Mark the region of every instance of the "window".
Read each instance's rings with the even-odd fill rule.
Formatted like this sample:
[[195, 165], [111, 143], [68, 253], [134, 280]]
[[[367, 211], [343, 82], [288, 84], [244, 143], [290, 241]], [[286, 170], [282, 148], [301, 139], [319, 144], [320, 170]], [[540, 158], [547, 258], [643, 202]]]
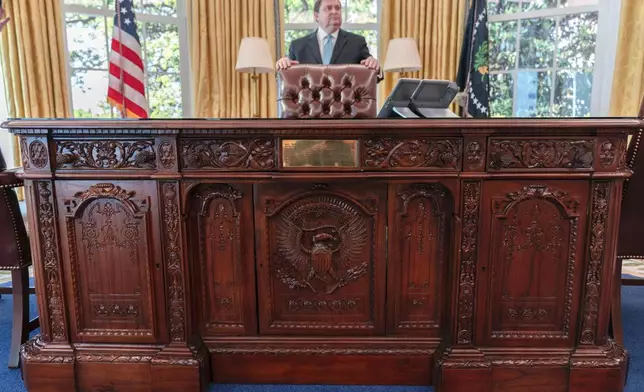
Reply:
[[[184, 1], [170, 0], [134, 0], [135, 10], [145, 72], [146, 95], [150, 106], [150, 117], [190, 117], [190, 112], [187, 31]], [[108, 63], [115, 10], [114, 0], [64, 0], [63, 10], [64, 14], [69, 82], [72, 109], [74, 117], [81, 118], [95, 117], [108, 118], [121, 116], [118, 112], [110, 107], [106, 99], [108, 79]]]
[[[381, 0], [341, 0], [343, 11], [343, 20], [342, 29], [364, 36], [372, 56], [378, 58], [378, 38], [379, 16], [380, 6]], [[311, 33], [317, 28], [313, 15], [313, 8], [314, 0], [284, 0], [284, 10], [282, 14], [284, 18], [284, 35], [285, 49], [287, 52], [291, 42], [295, 39]]]
[[[0, 149], [6, 162], [7, 168], [13, 168], [17, 165], [14, 164], [13, 136], [5, 129], [0, 129]], [[0, 63], [0, 123], [4, 122], [8, 116], [8, 105], [4, 81], [3, 71]]]
[[607, 115], [608, 108], [603, 102], [602, 96], [610, 93], [613, 65], [619, 20], [619, 0], [488, 0], [490, 45], [490, 103], [492, 117], [579, 117]]

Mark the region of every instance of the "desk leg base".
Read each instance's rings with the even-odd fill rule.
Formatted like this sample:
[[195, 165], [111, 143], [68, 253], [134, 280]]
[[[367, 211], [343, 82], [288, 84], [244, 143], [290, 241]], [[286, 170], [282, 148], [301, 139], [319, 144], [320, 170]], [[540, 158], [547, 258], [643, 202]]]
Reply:
[[76, 390], [74, 369], [75, 361], [73, 349], [69, 345], [63, 344], [47, 344], [42, 341], [39, 334], [21, 346], [20, 355], [22, 376], [26, 389], [30, 392], [75, 392]]
[[613, 341], [609, 341], [606, 347], [599, 347], [579, 348], [572, 356], [572, 367], [570, 371], [570, 383], [569, 392], [593, 392], [616, 391], [623, 391], [625, 383], [628, 364], [628, 356], [623, 346]]
[[172, 345], [165, 348], [152, 360], [151, 367], [151, 377], [152, 391], [157, 392], [192, 391], [199, 391], [204, 392], [208, 390], [210, 379], [210, 372], [209, 354], [207, 350], [202, 344], [197, 347], [173, 347]]
[[492, 364], [487, 360], [482, 352], [475, 348], [450, 348], [442, 354], [437, 367], [436, 382], [436, 388], [437, 392], [492, 392]]

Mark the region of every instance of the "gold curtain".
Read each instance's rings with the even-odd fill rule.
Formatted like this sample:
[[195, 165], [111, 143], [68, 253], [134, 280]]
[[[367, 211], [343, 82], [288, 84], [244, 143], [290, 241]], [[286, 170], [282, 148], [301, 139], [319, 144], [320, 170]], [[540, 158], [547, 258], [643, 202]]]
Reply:
[[[416, 39], [422, 64], [422, 70], [412, 73], [407, 77], [421, 78], [456, 80], [463, 32], [465, 24], [466, 10], [469, 0], [384, 0], [382, 5], [379, 47], [379, 61], [383, 65], [389, 40], [395, 38], [410, 37]], [[383, 103], [400, 77], [400, 73], [385, 73], [385, 79], [379, 84], [379, 104]]]
[[610, 116], [637, 116], [644, 93], [644, 47], [642, 43], [644, 39], [644, 7], [641, 0], [622, 0], [618, 45], [614, 71], [610, 112]]
[[0, 41], [0, 49], [7, 93], [9, 114], [13, 117], [43, 117], [62, 118], [69, 117], [70, 112], [64, 49], [62, 12], [60, 1], [42, 0], [13, 0], [4, 2], [4, 7], [11, 20], [4, 29]]
[[[43, 0], [13, 0], [3, 2], [4, 9], [11, 20], [5, 27], [0, 35], [0, 54], [10, 117], [25, 118], [62, 118], [69, 117], [70, 111], [64, 49], [62, 12], [59, 1]], [[15, 137], [13, 145], [15, 166], [22, 166], [18, 141]], [[18, 197], [23, 200], [23, 191], [19, 188]]]
[[[272, 53], [276, 53], [276, 30], [274, 0], [190, 0], [188, 4], [188, 16], [192, 78], [192, 89], [195, 117], [216, 117], [223, 118], [251, 116], [251, 90], [249, 74], [242, 74], [235, 70], [238, 51], [242, 38], [249, 36], [266, 38]], [[277, 90], [275, 73], [260, 75], [258, 86], [259, 102], [258, 110], [260, 117], [277, 117]]]

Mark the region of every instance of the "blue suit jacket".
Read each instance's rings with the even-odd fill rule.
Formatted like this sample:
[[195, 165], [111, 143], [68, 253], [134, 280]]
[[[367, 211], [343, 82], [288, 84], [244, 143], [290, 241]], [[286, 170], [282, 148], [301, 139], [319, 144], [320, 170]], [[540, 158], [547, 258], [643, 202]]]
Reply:
[[[340, 29], [338, 35], [337, 41], [334, 47], [330, 63], [333, 64], [360, 64], [361, 61], [371, 56], [365, 38], [359, 35]], [[291, 60], [295, 60], [302, 64], [322, 64], [322, 60], [319, 46], [317, 38], [317, 30], [309, 35], [293, 40], [289, 48], [288, 56]], [[382, 71], [379, 72], [378, 81], [382, 80]]]

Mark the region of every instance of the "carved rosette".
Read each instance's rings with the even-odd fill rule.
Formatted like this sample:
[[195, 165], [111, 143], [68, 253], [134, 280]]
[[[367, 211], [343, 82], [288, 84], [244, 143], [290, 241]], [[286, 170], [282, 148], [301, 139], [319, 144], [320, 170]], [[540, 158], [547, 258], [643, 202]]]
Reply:
[[431, 168], [454, 169], [459, 168], [462, 148], [462, 140], [454, 139], [422, 139], [412, 140], [388, 138], [373, 138], [364, 140], [364, 167], [369, 168], [382, 169], [405, 168]]
[[179, 205], [177, 184], [173, 182], [162, 182], [164, 235], [166, 271], [169, 284], [168, 288], [169, 302], [168, 308], [170, 319], [170, 333], [172, 341], [185, 341], [186, 337], [185, 326], [185, 314], [184, 275], [181, 263], [181, 253], [179, 231]]
[[[45, 332], [44, 336], [46, 340], [50, 339], [55, 342], [67, 342], [67, 330], [65, 322], [65, 313], [60, 263], [59, 256], [58, 241], [54, 216], [54, 210], [51, 186], [51, 182], [42, 181], [35, 183], [38, 193], [38, 220], [40, 224], [41, 250], [42, 263], [44, 266], [45, 287], [49, 317], [51, 337], [48, 337]], [[42, 329], [47, 332], [47, 327]]]
[[601, 278], [603, 266], [603, 255], [606, 239], [605, 235], [607, 223], [609, 207], [610, 183], [601, 182], [603, 183], [595, 183], [593, 187], [593, 193], [590, 241], [590, 260], [587, 272], [585, 286], [585, 295], [583, 305], [584, 308], [583, 313], [581, 333], [581, 344], [594, 344], [596, 336], [597, 323], [600, 300]]
[[507, 169], [591, 169], [594, 157], [594, 140], [554, 140], [550, 139], [536, 140], [528, 140], [512, 139], [510, 140], [492, 140], [489, 149], [490, 168], [498, 170]]
[[463, 224], [461, 251], [461, 259], [459, 283], [458, 305], [457, 328], [457, 338], [458, 344], [471, 344], [473, 336], [474, 291], [477, 250], [478, 229], [481, 189], [481, 182], [465, 182], [464, 189]]
[[154, 151], [154, 142], [142, 140], [130, 141], [97, 140], [95, 141], [57, 141], [56, 168], [61, 169], [150, 169], [156, 168], [156, 155]]
[[256, 139], [240, 139], [202, 140], [183, 141], [181, 146], [182, 152], [182, 163], [184, 168], [189, 169], [211, 168], [220, 169], [243, 169], [266, 170], [274, 169], [276, 166], [276, 157], [275, 140], [267, 138], [260, 138]]
[[617, 158], [618, 150], [618, 143], [613, 140], [605, 140], [600, 144], [599, 151], [599, 155], [600, 163], [602, 168], [608, 168], [614, 165]]
[[466, 151], [466, 156], [468, 168], [474, 170], [479, 168], [483, 165], [484, 161], [484, 146], [477, 141], [472, 141], [467, 144]]
[[160, 143], [158, 147], [158, 154], [160, 163], [163, 168], [168, 169], [173, 169], [176, 165], [177, 160], [175, 148], [174, 143], [167, 140]]
[[45, 144], [37, 140], [32, 142], [29, 146], [29, 159], [31, 163], [35, 168], [42, 169], [47, 165], [49, 161], [48, 154], [48, 150]]

